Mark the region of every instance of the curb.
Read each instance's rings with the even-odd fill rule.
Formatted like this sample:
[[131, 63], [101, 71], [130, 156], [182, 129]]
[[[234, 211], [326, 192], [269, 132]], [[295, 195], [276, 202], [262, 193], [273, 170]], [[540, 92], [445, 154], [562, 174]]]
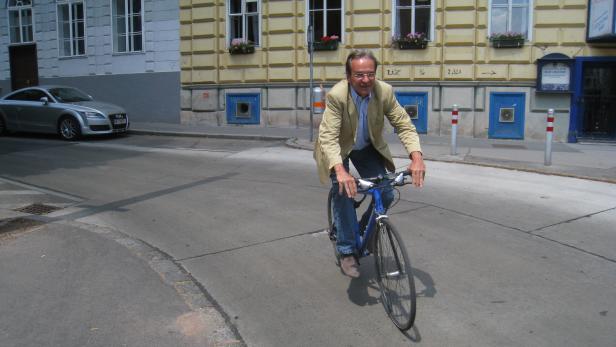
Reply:
[[284, 141], [290, 138], [287, 136], [259, 135], [226, 134], [197, 133], [195, 132], [182, 132], [164, 131], [148, 130], [132, 129], [128, 131], [129, 134], [140, 135], [168, 136], [183, 137], [199, 137], [203, 138], [226, 139], [254, 140], [259, 141]]
[[[246, 347], [245, 343], [229, 316], [224, 312], [220, 306], [201, 284], [177, 261], [167, 253], [141, 240], [132, 237], [116, 229], [110, 227], [75, 221], [57, 221], [52, 224], [66, 225], [84, 232], [89, 232], [112, 241], [125, 248], [135, 257], [145, 262], [149, 268], [159, 276], [164, 284], [173, 288], [182, 301], [187, 305], [191, 312], [188, 316], [193, 317], [200, 317], [207, 327], [207, 346]], [[22, 233], [32, 232], [49, 223], [26, 217], [20, 217], [1, 221], [0, 223], [0, 243], [7, 238], [15, 237]]]
[[[189, 137], [198, 137], [207, 138], [230, 139], [249, 140], [266, 141], [285, 141], [285, 145], [290, 148], [312, 151], [312, 146], [302, 144], [298, 143], [298, 139], [294, 137], [284, 136], [260, 135], [222, 134], [218, 134], [187, 132], [159, 131], [151, 130], [131, 129], [127, 133], [138, 135], [172, 136]], [[438, 162], [462, 164], [510, 170], [562, 177], [581, 179], [606, 183], [616, 184], [616, 179], [581, 175], [525, 167], [480, 161], [475, 161], [467, 159], [446, 159], [426, 156], [425, 160]], [[394, 158], [403, 159], [407, 159], [407, 156], [397, 155], [393, 155]]]
[[63, 221], [62, 223], [91, 232], [111, 240], [126, 248], [135, 256], [145, 261], [152, 270], [157, 273], [165, 284], [171, 286], [193, 312], [194, 314], [204, 317], [210, 329], [208, 341], [212, 346], [246, 347], [246, 345], [237, 329], [232, 323], [230, 317], [222, 310], [220, 306], [201, 284], [183, 266], [167, 253], [139, 239], [134, 238], [114, 228], [75, 221]]
[[[425, 156], [425, 160], [430, 161], [448, 163], [463, 164], [483, 167], [487, 167], [510, 170], [532, 173], [555, 176], [580, 179], [602, 182], [605, 183], [616, 184], [616, 179], [589, 176], [565, 173], [526, 167], [522, 167], [511, 165], [491, 163], [480, 161], [475, 161], [467, 159], [447, 159]], [[296, 138], [290, 138], [285, 143], [288, 147], [298, 149], [312, 151], [312, 147], [308, 145], [298, 143]], [[393, 158], [402, 159], [408, 159], [408, 157], [403, 155], [392, 155]]]

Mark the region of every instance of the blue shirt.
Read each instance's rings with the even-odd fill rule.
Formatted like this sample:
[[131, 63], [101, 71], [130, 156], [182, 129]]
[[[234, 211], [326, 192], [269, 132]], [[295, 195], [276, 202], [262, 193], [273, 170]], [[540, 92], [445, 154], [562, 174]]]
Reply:
[[352, 98], [357, 109], [359, 114], [357, 134], [356, 135], [356, 141], [353, 147], [354, 150], [359, 150], [364, 148], [370, 144], [370, 139], [368, 125], [368, 105], [373, 93], [371, 93], [366, 97], [362, 97], [358, 95], [354, 89], [350, 86]]

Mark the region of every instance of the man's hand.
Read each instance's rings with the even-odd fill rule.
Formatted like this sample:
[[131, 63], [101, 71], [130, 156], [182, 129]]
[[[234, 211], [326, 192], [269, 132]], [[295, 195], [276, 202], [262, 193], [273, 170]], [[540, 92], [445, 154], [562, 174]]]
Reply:
[[415, 187], [423, 187], [425, 172], [426, 169], [421, 152], [415, 151], [417, 152], [412, 152], [410, 156], [411, 162], [408, 169], [412, 176], [412, 182]]
[[334, 168], [339, 186], [339, 194], [343, 194], [344, 191], [349, 198], [355, 197], [357, 191], [357, 187], [355, 182], [355, 178], [348, 173], [342, 164], [336, 164]]

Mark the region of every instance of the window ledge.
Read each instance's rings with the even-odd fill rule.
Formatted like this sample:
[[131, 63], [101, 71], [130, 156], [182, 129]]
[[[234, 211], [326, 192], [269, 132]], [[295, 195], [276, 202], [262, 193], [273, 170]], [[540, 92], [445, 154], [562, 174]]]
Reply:
[[73, 56], [59, 56], [58, 59], [61, 60], [68, 60], [79, 59], [83, 59], [88, 58], [88, 55], [75, 55]]
[[113, 51], [112, 56], [119, 56], [136, 55], [144, 55], [147, 53], [144, 51], [136, 51], [134, 52], [114, 52]]

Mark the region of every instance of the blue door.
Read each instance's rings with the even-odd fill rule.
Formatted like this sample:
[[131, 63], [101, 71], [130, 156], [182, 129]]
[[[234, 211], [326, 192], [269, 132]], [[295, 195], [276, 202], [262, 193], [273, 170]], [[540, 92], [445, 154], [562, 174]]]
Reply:
[[230, 93], [226, 95], [226, 106], [227, 124], [260, 124], [260, 93]]
[[524, 139], [525, 103], [525, 93], [515, 93], [495, 92], [490, 94], [489, 130], [488, 134], [489, 138], [502, 139]]
[[428, 92], [396, 92], [395, 95], [401, 106], [406, 110], [415, 126], [418, 133], [427, 133], [427, 108]]

